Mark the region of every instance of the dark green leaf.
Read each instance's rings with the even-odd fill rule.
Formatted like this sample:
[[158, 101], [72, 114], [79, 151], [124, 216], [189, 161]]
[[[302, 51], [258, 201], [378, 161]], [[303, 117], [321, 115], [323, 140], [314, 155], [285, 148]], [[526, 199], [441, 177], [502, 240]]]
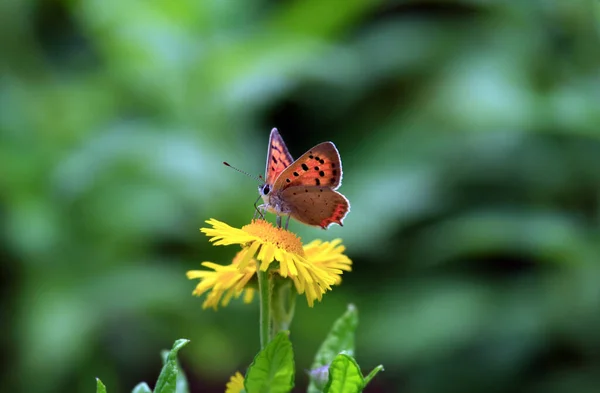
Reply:
[[359, 366], [351, 356], [344, 354], [339, 354], [332, 362], [329, 368], [329, 380], [324, 390], [324, 393], [354, 393], [361, 392], [365, 385]]
[[[324, 341], [317, 352], [311, 370], [321, 369], [329, 365], [338, 354], [343, 351], [352, 357], [354, 354], [354, 338], [355, 332], [358, 322], [358, 314], [355, 306], [350, 304], [345, 312], [341, 317], [337, 319]], [[319, 381], [315, 374], [311, 372], [308, 393], [316, 393], [321, 391], [320, 387], [324, 381]]]
[[152, 393], [152, 391], [149, 387], [147, 383], [143, 382], [135, 386], [133, 390], [132, 389], [132, 393]]
[[97, 382], [97, 386], [96, 393], [107, 393], [106, 390], [106, 388], [99, 378], [96, 378]]
[[[176, 393], [188, 393], [189, 389], [187, 379], [185, 374], [181, 367], [179, 362], [177, 358], [175, 360], [177, 369], [179, 370], [176, 381]], [[168, 360], [169, 351], [163, 350], [161, 353], [163, 364], [165, 366]]]
[[155, 388], [154, 393], [175, 393], [177, 386], [177, 379], [179, 372], [177, 361], [177, 354], [179, 350], [189, 342], [189, 340], [183, 339], [179, 339], [174, 344], [172, 349], [168, 354], [166, 362], [162, 369]]
[[244, 384], [247, 393], [285, 393], [290, 392], [294, 385], [294, 366], [293, 351], [291, 343], [288, 337], [288, 332], [280, 332], [275, 337], [264, 349], [260, 351], [248, 369]]

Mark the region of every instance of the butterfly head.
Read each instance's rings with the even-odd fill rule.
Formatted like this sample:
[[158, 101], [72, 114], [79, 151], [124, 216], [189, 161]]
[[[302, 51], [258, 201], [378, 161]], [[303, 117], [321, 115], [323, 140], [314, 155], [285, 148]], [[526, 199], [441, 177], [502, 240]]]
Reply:
[[266, 184], [259, 185], [258, 190], [259, 190], [259, 194], [264, 197], [269, 195], [270, 191], [271, 191], [271, 187], [269, 184], [265, 183]]
[[259, 193], [263, 200], [266, 205], [269, 205], [270, 199], [270, 194], [272, 190], [272, 185], [267, 184], [269, 183], [265, 183], [260, 185], [259, 185], [258, 189]]

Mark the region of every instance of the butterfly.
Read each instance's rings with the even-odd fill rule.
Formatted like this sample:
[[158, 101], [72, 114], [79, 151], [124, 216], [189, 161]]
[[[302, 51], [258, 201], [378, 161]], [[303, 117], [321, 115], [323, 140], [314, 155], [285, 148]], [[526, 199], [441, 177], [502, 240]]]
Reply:
[[273, 128], [270, 134], [264, 182], [258, 189], [264, 203], [259, 208], [277, 214], [277, 224], [281, 227], [281, 216], [287, 216], [286, 229], [290, 217], [307, 225], [316, 226], [326, 229], [335, 222], [343, 227], [343, 220], [350, 209], [350, 203], [343, 195], [336, 191], [341, 184], [343, 172], [339, 153], [333, 142], [324, 142], [315, 146], [294, 161], [277, 129]]

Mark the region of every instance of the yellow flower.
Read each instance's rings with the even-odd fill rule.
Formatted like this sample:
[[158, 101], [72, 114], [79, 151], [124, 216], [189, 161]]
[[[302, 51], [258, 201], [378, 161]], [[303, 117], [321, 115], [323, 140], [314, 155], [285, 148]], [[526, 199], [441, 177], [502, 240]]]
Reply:
[[202, 308], [212, 307], [216, 309], [220, 302], [224, 307], [234, 297], [240, 297], [244, 292], [244, 302], [251, 302], [255, 290], [247, 285], [258, 269], [265, 271], [273, 264], [271, 271], [283, 277], [292, 278], [298, 294], [305, 294], [309, 306], [313, 306], [315, 300], [321, 300], [324, 293], [334, 285], [341, 284], [341, 275], [345, 271], [351, 271], [351, 260], [343, 253], [345, 249], [341, 244], [341, 240], [337, 239], [331, 242], [314, 241], [304, 246], [296, 235], [262, 220], [256, 220], [240, 229], [234, 228], [224, 223], [211, 219], [206, 222], [213, 227], [201, 229], [215, 245], [227, 245], [238, 244], [242, 246], [230, 265], [224, 266], [209, 262], [202, 262], [203, 266], [213, 269], [213, 271], [187, 271], [188, 279], [201, 278], [192, 294], [201, 295], [211, 289]]
[[[315, 240], [304, 246], [304, 251], [307, 259], [313, 266], [321, 268], [331, 277], [334, 278], [333, 285], [340, 285], [342, 281], [341, 275], [346, 271], [352, 271], [352, 261], [344, 254], [345, 248], [341, 243], [342, 239], [336, 239], [330, 242], [324, 242], [320, 240]], [[313, 286], [313, 291], [318, 292], [317, 282], [306, 284]]]
[[241, 250], [234, 258], [232, 264], [225, 266], [210, 262], [202, 262], [202, 265], [213, 270], [202, 270], [188, 271], [186, 276], [190, 279], [200, 278], [201, 280], [194, 290], [193, 295], [200, 296], [207, 291], [211, 290], [203, 304], [203, 308], [213, 307], [216, 310], [220, 301], [224, 307], [228, 304], [232, 297], [238, 298], [244, 293], [243, 299], [245, 303], [250, 303], [254, 296], [255, 289], [246, 286], [256, 272], [255, 266], [251, 265], [247, 266], [241, 271], [239, 268]]
[[241, 374], [240, 372], [236, 372], [230, 379], [230, 381], [226, 384], [226, 388], [225, 393], [237, 393], [241, 392], [244, 388], [244, 378]]

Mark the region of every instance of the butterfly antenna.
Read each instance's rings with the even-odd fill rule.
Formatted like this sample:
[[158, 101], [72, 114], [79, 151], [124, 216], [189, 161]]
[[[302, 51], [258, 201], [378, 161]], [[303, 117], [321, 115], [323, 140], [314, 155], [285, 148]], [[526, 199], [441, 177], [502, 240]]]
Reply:
[[259, 181], [260, 182], [264, 182], [264, 178], [261, 176], [254, 176], [233, 166], [231, 165], [227, 162], [223, 162], [223, 164], [243, 174], [247, 176], [255, 179]]

